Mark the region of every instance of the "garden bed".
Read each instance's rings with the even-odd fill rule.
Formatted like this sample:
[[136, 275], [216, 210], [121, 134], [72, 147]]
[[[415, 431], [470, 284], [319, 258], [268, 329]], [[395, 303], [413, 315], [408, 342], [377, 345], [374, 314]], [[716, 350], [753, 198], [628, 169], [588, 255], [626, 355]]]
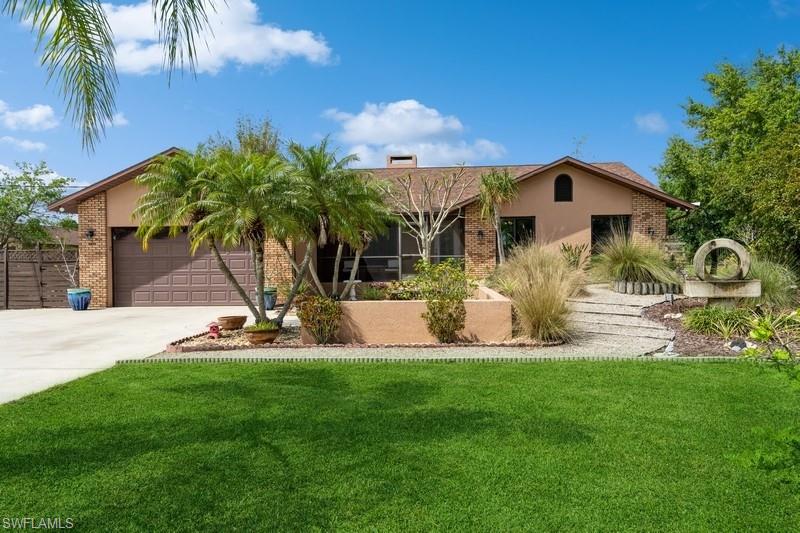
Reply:
[[665, 318], [665, 315], [684, 314], [691, 309], [705, 306], [707, 300], [703, 298], [682, 298], [671, 304], [667, 302], [654, 305], [644, 309], [644, 317], [664, 325], [675, 331], [675, 337], [673, 343], [673, 351], [677, 354], [683, 356], [696, 356], [707, 355], [735, 357], [739, 355], [726, 345], [733, 339], [726, 340], [715, 336], [705, 335], [686, 329], [681, 318]]

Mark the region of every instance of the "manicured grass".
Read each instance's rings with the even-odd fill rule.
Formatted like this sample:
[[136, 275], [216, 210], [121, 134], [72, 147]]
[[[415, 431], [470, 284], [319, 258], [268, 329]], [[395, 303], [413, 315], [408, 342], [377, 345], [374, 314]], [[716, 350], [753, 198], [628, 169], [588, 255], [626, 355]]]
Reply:
[[800, 395], [782, 375], [741, 364], [609, 363], [566, 362], [541, 364], [224, 364], [157, 364], [121, 366], [0, 408], [0, 516], [72, 517], [78, 530], [252, 530], [363, 529], [386, 530], [569, 530], [796, 531], [800, 518], [798, 487], [779, 483], [770, 473], [743, 464], [741, 458], [767, 442], [764, 434], [798, 422]]

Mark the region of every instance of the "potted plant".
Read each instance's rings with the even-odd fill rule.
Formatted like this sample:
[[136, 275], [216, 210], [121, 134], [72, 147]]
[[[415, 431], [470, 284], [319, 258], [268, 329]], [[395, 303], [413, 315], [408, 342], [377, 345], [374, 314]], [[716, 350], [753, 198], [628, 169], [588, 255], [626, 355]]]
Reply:
[[68, 282], [69, 286], [67, 290], [67, 299], [71, 308], [76, 311], [82, 311], [88, 309], [91, 299], [91, 289], [87, 288], [78, 287], [78, 261], [76, 260], [71, 264], [67, 257], [67, 249], [65, 240], [59, 237], [57, 239], [60, 249], [63, 266], [57, 265], [56, 268], [60, 275]]
[[233, 315], [229, 316], [221, 316], [217, 318], [217, 323], [222, 330], [236, 330], [241, 329], [246, 321], [247, 317], [243, 315]]
[[266, 310], [274, 310], [277, 300], [277, 295], [278, 289], [274, 286], [265, 286], [263, 294], [264, 303]]
[[270, 320], [265, 322], [259, 322], [244, 328], [246, 338], [250, 344], [259, 345], [269, 343], [273, 343], [280, 333], [280, 329], [278, 325]]

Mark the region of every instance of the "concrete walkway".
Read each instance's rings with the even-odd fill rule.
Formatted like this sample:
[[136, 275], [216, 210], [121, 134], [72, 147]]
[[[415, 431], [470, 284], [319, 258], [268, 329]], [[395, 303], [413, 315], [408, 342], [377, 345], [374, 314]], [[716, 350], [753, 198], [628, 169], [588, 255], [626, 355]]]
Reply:
[[217, 317], [228, 314], [250, 315], [246, 307], [164, 307], [160, 308], [122, 308], [77, 312], [67, 309], [41, 309], [0, 311], [0, 330], [2, 337], [0, 348], [0, 404], [112, 366], [117, 360], [143, 358], [162, 351], [168, 342], [197, 333]]
[[674, 337], [674, 332], [665, 326], [642, 317], [645, 308], [665, 301], [665, 295], [627, 295], [613, 292], [605, 285], [588, 285], [583, 295], [570, 299], [569, 304], [572, 311], [571, 319], [579, 335], [586, 342], [624, 346], [627, 350], [637, 352], [641, 355], [650, 354], [664, 349]]

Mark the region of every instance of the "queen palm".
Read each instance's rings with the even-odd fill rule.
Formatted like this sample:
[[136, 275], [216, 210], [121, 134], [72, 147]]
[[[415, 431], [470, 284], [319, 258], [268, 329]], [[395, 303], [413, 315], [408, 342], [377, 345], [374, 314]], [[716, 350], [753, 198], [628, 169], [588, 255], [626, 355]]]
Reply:
[[[56, 79], [74, 123], [82, 132], [82, 141], [85, 148], [92, 149], [114, 116], [117, 83], [115, 53], [112, 31], [100, 0], [2, 0], [2, 13], [29, 24], [37, 39], [36, 49], [42, 49], [41, 64], [47, 68], [49, 80]], [[216, 0], [151, 0], [158, 39], [164, 48], [164, 64], [169, 73], [185, 64], [193, 71], [196, 63], [196, 43], [208, 25], [208, 15], [216, 10]]]
[[488, 173], [481, 176], [479, 198], [479, 214], [482, 219], [491, 221], [495, 231], [498, 249], [498, 256], [500, 264], [505, 262], [505, 254], [500, 215], [500, 205], [513, 201], [518, 195], [518, 185], [515, 179], [505, 170], [501, 172], [494, 169]]
[[[213, 152], [201, 145], [194, 152], [182, 151], [175, 154], [158, 157], [149, 165], [144, 173], [136, 178], [136, 182], [148, 189], [140, 197], [133, 213], [138, 222], [137, 236], [142, 240], [142, 246], [146, 250], [151, 239], [160, 234], [166, 229], [170, 237], [175, 237], [188, 226], [190, 239], [193, 235], [192, 228], [207, 216], [208, 212], [200, 206], [207, 192], [206, 184], [214, 178], [209, 179], [213, 170]], [[245, 290], [232, 273], [225, 262], [217, 245], [220, 236], [209, 232], [200, 240], [192, 242], [193, 252], [201, 245], [208, 246], [219, 268], [255, 316], [258, 312]]]
[[[354, 282], [362, 252], [372, 238], [385, 232], [392, 217], [383, 199], [383, 188], [363, 173], [351, 169], [350, 165], [359, 159], [354, 155], [338, 158], [335, 150], [330, 148], [326, 137], [318, 145], [306, 147], [296, 143], [290, 143], [289, 154], [298, 176], [305, 184], [310, 196], [308, 206], [313, 217], [308, 221], [308, 233], [315, 239], [311, 242], [318, 247], [326, 245], [329, 241], [338, 243], [330, 296], [342, 298], [349, 290]], [[348, 280], [341, 294], [337, 294], [339, 271], [343, 251], [346, 244], [355, 250], [355, 261]], [[310, 265], [309, 270], [316, 288], [320, 294], [326, 294], [315, 267]], [[284, 252], [298, 269], [284, 241]]]

